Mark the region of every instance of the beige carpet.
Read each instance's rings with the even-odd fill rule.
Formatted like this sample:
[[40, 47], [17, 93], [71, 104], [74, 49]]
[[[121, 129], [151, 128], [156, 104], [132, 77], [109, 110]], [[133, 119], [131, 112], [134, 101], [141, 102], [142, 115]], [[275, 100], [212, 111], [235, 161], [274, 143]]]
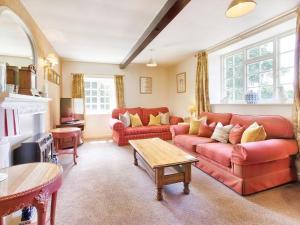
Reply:
[[155, 187], [153, 182], [143, 169], [133, 166], [132, 150], [128, 147], [117, 147], [113, 142], [99, 141], [86, 143], [79, 148], [78, 166], [73, 166], [71, 157], [65, 156], [62, 161], [65, 172], [63, 185], [59, 193], [58, 199], [56, 224], [61, 225], [173, 225], [181, 224], [192, 225], [223, 225], [236, 224], [241, 225], [245, 224], [258, 225], [268, 224], [273, 225], [282, 224], [293, 225], [300, 224], [300, 184], [290, 184], [276, 188], [247, 197], [242, 197], [195, 167], [192, 171], [192, 182], [190, 187], [191, 193], [187, 195], [182, 194], [183, 185], [181, 183], [167, 186], [164, 193], [164, 201], [160, 202], [155, 200]]

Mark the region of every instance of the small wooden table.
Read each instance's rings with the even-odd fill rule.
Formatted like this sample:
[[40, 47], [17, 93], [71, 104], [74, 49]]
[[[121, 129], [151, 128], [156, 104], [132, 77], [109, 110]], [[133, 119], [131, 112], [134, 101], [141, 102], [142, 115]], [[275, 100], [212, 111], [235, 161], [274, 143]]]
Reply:
[[0, 224], [3, 225], [3, 217], [13, 212], [28, 206], [32, 206], [36, 207], [38, 215], [38, 225], [46, 225], [46, 216], [48, 201], [52, 195], [51, 208], [51, 213], [50, 224], [55, 225], [55, 213], [57, 194], [58, 189], [61, 187], [62, 181], [62, 167], [55, 164], [49, 163], [30, 163], [28, 164], [23, 164], [6, 168], [0, 169], [0, 172], [6, 173], [8, 174], [8, 178], [0, 183]]
[[[146, 163], [146, 169], [150, 176], [154, 178], [156, 184], [157, 190], [157, 200], [163, 200], [162, 194], [163, 186], [166, 185], [180, 182], [184, 182], [184, 193], [189, 195], [189, 184], [191, 180], [191, 164], [199, 161], [198, 160], [177, 147], [169, 143], [158, 138], [149, 138], [151, 139], [130, 140], [129, 142], [133, 148], [134, 156], [134, 165], [138, 165], [137, 155]], [[165, 175], [165, 169], [169, 167], [175, 168], [175, 173]]]

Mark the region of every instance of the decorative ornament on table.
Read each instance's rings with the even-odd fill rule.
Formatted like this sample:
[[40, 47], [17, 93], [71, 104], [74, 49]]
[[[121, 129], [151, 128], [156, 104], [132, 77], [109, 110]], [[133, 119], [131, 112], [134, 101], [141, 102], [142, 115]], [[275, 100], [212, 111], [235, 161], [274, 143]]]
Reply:
[[256, 104], [258, 102], [259, 98], [258, 99], [258, 94], [252, 90], [251, 90], [247, 92], [245, 96], [245, 100], [247, 104]]

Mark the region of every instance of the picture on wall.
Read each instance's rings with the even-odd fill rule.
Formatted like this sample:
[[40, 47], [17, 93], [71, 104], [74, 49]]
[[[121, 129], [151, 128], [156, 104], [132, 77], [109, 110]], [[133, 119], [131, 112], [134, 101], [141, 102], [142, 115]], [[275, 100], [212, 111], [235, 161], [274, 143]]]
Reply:
[[143, 94], [152, 94], [152, 77], [140, 77], [140, 93]]
[[176, 77], [177, 89], [177, 93], [185, 93], [186, 91], [186, 74], [185, 72], [183, 73], [177, 74]]

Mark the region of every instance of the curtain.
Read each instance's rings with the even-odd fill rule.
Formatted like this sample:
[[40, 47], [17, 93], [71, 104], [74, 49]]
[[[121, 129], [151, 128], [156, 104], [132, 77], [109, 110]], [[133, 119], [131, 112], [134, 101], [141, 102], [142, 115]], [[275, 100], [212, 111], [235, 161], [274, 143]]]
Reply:
[[207, 112], [211, 111], [210, 103], [209, 98], [208, 74], [207, 57], [207, 53], [204, 51], [202, 51], [198, 53], [197, 60], [196, 81], [196, 86], [195, 90], [196, 98], [196, 108], [197, 116], [199, 119], [200, 114], [203, 112]]
[[117, 106], [118, 108], [122, 108], [125, 107], [124, 94], [124, 85], [123, 76], [121, 75], [115, 75], [114, 78], [115, 82], [116, 94], [116, 100]]
[[72, 88], [72, 98], [83, 98], [85, 97], [84, 88], [84, 74], [71, 74], [73, 75]]
[[78, 116], [83, 118], [75, 118], [78, 119], [84, 119], [85, 111], [85, 99], [84, 80], [84, 74], [80, 73], [76, 73], [72, 74], [73, 78], [72, 83], [72, 93], [73, 103], [74, 113], [77, 117]]
[[300, 78], [299, 80], [300, 72], [300, 6], [297, 11], [298, 16], [297, 17], [296, 34], [296, 38], [295, 57], [295, 65], [294, 84], [294, 95], [293, 114], [293, 121], [295, 133], [296, 139], [297, 137], [298, 144], [300, 147]]

